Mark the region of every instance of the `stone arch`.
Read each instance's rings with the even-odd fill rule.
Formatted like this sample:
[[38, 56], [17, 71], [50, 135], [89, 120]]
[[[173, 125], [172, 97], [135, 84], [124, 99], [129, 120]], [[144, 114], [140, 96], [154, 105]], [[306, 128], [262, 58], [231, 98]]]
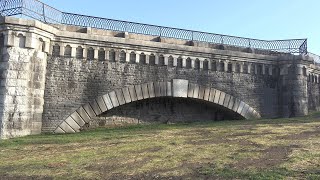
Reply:
[[188, 57], [186, 60], [186, 68], [190, 69], [191, 67], [192, 69], [192, 59]]
[[242, 116], [243, 118], [248, 119], [261, 118], [260, 114], [250, 106], [243, 101], [231, 95], [217, 89], [203, 86], [191, 83], [187, 80], [181, 79], [174, 79], [169, 82], [152, 82], [125, 87], [109, 91], [108, 93], [98, 97], [89, 103], [82, 105], [70, 115], [55, 128], [54, 133], [70, 133], [79, 132], [81, 128], [91, 121], [91, 119], [107, 111], [122, 105], [141, 100], [146, 99], [161, 97], [188, 98], [200, 100], [206, 102], [213, 103], [230, 110]]

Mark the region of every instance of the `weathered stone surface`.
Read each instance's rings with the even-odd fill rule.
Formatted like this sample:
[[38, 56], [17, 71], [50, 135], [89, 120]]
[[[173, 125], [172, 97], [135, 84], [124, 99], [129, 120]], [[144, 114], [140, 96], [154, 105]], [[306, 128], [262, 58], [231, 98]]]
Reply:
[[90, 105], [89, 103], [87, 104], [81, 107], [83, 107], [83, 108], [89, 116], [91, 118], [95, 117], [96, 115], [94, 111]]
[[216, 91], [216, 89], [210, 88], [210, 93], [209, 100], [210, 102], [214, 102]]
[[129, 89], [130, 95], [132, 102], [133, 102], [138, 100], [137, 97], [136, 93], [135, 88], [134, 86], [130, 86]]
[[89, 103], [95, 114], [98, 115], [102, 113], [101, 108], [100, 110], [99, 106], [95, 100]]
[[189, 83], [188, 90], [188, 96], [189, 98], [193, 98], [194, 93], [195, 85], [191, 83]]
[[109, 96], [112, 103], [113, 107], [115, 107], [119, 106], [119, 104], [115, 91], [113, 91], [109, 93]]
[[104, 101], [102, 96], [98, 96], [100, 97], [96, 98], [96, 102], [98, 103], [99, 107], [101, 110], [101, 112], [104, 112], [108, 110], [106, 105]]
[[74, 133], [75, 131], [64, 121], [58, 126], [66, 133]]
[[154, 98], [155, 96], [155, 92], [153, 82], [149, 83], [148, 84], [148, 90], [150, 98]]
[[198, 98], [200, 99], [204, 99], [205, 88], [202, 86], [200, 86], [199, 90], [199, 94]]
[[120, 106], [121, 105], [125, 104], [125, 102], [122, 91], [121, 89], [117, 89], [116, 91], [115, 89], [116, 95]]
[[110, 97], [109, 94], [106, 94], [102, 96], [106, 105], [108, 109], [109, 110], [113, 108], [113, 105]]
[[141, 85], [135, 85], [135, 88], [137, 96], [137, 100], [142, 100], [143, 99], [142, 88], [141, 90]]
[[167, 82], [167, 96], [172, 96], [172, 83], [171, 82]]
[[161, 90], [160, 83], [159, 82], [155, 82], [154, 84], [155, 92], [155, 96], [157, 97], [161, 97]]
[[203, 99], [207, 101], [209, 101], [210, 94], [210, 90], [212, 90], [208, 87], [205, 88], [204, 98]]
[[223, 106], [223, 105], [225, 98], [226, 94], [224, 92], [220, 92], [220, 97], [218, 103], [218, 104]]
[[148, 99], [149, 98], [148, 85], [149, 84], [142, 84], [142, 91], [143, 97], [144, 99]]
[[79, 132], [80, 126], [69, 116], [65, 121], [75, 132]]
[[91, 118], [89, 116], [82, 106], [77, 110], [77, 113], [81, 116], [83, 120], [87, 123], [89, 122]]
[[[86, 121], [82, 119], [82, 118], [76, 110], [72, 115], [71, 113], [71, 117], [77, 122], [77, 125], [78, 123], [80, 127], [84, 126], [86, 122], [84, 122]], [[88, 119], [87, 121], [89, 121]]]
[[173, 84], [173, 96], [176, 97], [187, 97], [188, 93], [188, 82], [189, 84], [188, 80], [174, 79], [172, 80]]
[[57, 134], [62, 134], [66, 132], [59, 127], [57, 127], [57, 129], [53, 132]]
[[215, 94], [214, 103], [219, 104], [219, 102], [221, 91], [217, 90], [215, 90]]
[[123, 94], [125, 101], [125, 103], [130, 103], [131, 101], [130, 92], [129, 94], [129, 89], [130, 88], [126, 87], [122, 89]]
[[199, 85], [195, 85], [194, 88], [193, 94], [193, 98], [194, 98], [198, 99], [199, 97]]

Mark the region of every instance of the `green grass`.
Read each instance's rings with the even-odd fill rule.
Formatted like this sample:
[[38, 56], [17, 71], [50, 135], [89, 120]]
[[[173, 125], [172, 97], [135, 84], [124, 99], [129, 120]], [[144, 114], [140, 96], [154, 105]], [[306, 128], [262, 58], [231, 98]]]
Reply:
[[136, 125], [112, 128], [101, 128], [76, 134], [58, 135], [45, 134], [0, 141], [0, 179], [45, 179], [49, 178], [56, 179], [126, 179], [130, 178], [145, 179], [161, 178], [165, 179], [179, 177], [186, 179], [275, 179], [320, 179], [320, 118], [320, 113], [315, 113], [309, 116], [298, 118], [231, 121], [167, 125], [163, 124]]

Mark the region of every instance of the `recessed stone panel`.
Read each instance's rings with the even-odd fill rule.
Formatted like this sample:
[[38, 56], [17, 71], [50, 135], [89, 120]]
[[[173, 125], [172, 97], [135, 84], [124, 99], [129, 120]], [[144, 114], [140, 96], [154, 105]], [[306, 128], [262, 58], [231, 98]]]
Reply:
[[128, 103], [132, 102], [131, 101], [130, 93], [129, 92], [129, 88], [127, 87], [123, 88], [122, 89], [122, 90], [125, 102]]
[[111, 100], [113, 107], [118, 107], [119, 105], [119, 104], [115, 91], [113, 91], [109, 93], [109, 96]]
[[240, 114], [244, 117], [246, 117], [247, 112], [249, 108], [249, 105], [245, 104], [243, 108], [243, 109]]
[[129, 91], [132, 102], [137, 101], [137, 97], [136, 93], [135, 88], [134, 86], [129, 86]]
[[113, 108], [113, 105], [110, 97], [109, 94], [106, 94], [102, 96], [106, 105], [108, 109], [109, 110]]
[[141, 90], [141, 85], [135, 85], [136, 95], [137, 93], [137, 98], [138, 100], [142, 100], [143, 99], [142, 88]]
[[71, 117], [77, 122], [77, 125], [78, 123], [80, 127], [81, 127], [85, 125], [85, 122], [78, 113], [76, 110], [72, 115], [71, 113]]
[[123, 96], [122, 89], [118, 89], [116, 90], [115, 90], [119, 104], [120, 105], [126, 104], [125, 103], [125, 101]]
[[77, 110], [76, 110], [83, 120], [87, 123], [89, 122], [91, 118], [89, 116], [82, 106]]
[[144, 99], [148, 99], [149, 98], [148, 85], [149, 84], [142, 84], [142, 91], [143, 97]]
[[149, 83], [148, 84], [148, 90], [150, 98], [154, 98], [155, 96], [155, 94], [153, 82]]
[[79, 132], [80, 126], [69, 116], [65, 121], [75, 132]]
[[185, 99], [188, 95], [188, 84], [189, 84], [188, 80], [177, 79], [173, 79], [172, 83], [173, 85], [173, 96], [176, 97], [185, 97]]

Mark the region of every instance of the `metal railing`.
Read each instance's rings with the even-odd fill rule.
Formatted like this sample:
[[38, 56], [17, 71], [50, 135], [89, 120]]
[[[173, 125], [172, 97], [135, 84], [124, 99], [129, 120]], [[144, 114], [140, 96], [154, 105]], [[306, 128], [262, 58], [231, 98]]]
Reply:
[[284, 53], [301, 54], [307, 54], [307, 39], [270, 40], [272, 41], [254, 39], [232, 36], [211, 33], [196, 31], [175, 28], [153, 25], [117, 20], [70, 13], [60, 11], [37, 0], [0, 0], [0, 10], [1, 16], [8, 16], [23, 15], [50, 24], [61, 24], [95, 28], [116, 31], [157, 36], [167, 38], [173, 38], [187, 40], [234, 46], [238, 47], [251, 48], [271, 51]]

